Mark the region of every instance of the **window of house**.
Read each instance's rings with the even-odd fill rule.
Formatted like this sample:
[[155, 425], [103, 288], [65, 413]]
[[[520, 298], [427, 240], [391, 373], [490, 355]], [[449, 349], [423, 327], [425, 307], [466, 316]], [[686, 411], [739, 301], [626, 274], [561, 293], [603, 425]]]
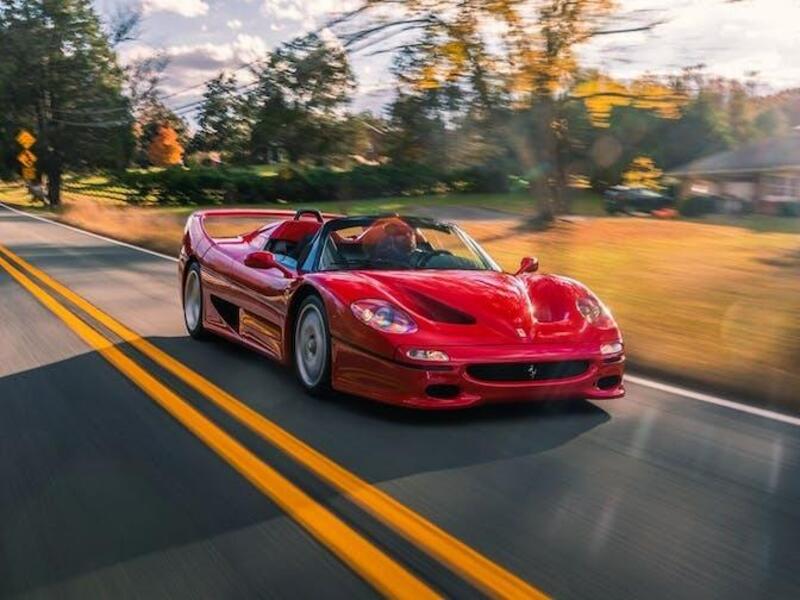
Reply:
[[800, 176], [788, 175], [769, 175], [765, 177], [765, 195], [768, 199], [779, 200], [800, 200]]

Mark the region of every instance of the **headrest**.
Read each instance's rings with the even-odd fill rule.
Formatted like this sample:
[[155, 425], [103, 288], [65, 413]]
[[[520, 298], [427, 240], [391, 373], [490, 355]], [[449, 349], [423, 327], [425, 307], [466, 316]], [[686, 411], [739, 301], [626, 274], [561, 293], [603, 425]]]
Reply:
[[274, 239], [294, 242], [298, 243], [308, 236], [314, 234], [321, 227], [320, 223], [309, 220], [293, 220], [291, 221], [286, 221], [277, 226], [270, 237], [270, 239]]

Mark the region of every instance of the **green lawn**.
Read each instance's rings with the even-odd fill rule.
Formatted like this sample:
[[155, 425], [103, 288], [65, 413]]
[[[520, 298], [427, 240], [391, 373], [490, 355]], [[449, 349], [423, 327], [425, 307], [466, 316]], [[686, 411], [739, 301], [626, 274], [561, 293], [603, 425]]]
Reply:
[[[471, 207], [490, 210], [505, 214], [529, 216], [535, 214], [536, 205], [527, 193], [508, 193], [504, 194], [454, 194], [392, 197], [358, 200], [311, 201], [275, 205], [287, 208], [318, 208], [324, 211], [352, 214], [376, 214], [396, 212], [412, 212], [416, 209]], [[63, 194], [65, 204], [81, 202], [87, 200], [110, 205], [124, 205], [127, 190], [113, 182], [103, 174], [69, 175], [64, 177]], [[584, 190], [570, 190], [573, 214], [589, 216], [599, 216], [603, 214], [602, 201], [598, 194]], [[30, 204], [21, 186], [10, 184], [0, 184], [0, 190], [7, 197], [20, 204]], [[263, 176], [274, 176], [279, 167], [275, 165], [257, 165], [243, 168]], [[206, 206], [153, 207], [166, 213], [187, 214]]]
[[709, 215], [701, 219], [690, 219], [694, 222], [743, 228], [757, 232], [800, 233], [800, 218], [752, 214], [744, 216], [718, 215]]
[[[490, 210], [512, 217], [534, 215], [536, 211], [535, 201], [526, 193], [508, 193], [506, 194], [455, 194], [391, 197], [359, 200], [341, 200], [277, 204], [276, 207], [289, 209], [316, 208], [328, 212], [359, 215], [368, 214], [379, 214], [397, 212], [413, 212], [418, 209], [443, 208], [451, 208], [455, 210], [461, 207], [466, 207]], [[604, 212], [601, 197], [595, 193], [582, 191], [574, 191], [572, 207], [574, 214], [586, 216], [602, 216]], [[165, 207], [159, 210], [187, 215], [201, 208], [214, 208], [195, 206], [181, 206], [179, 207]]]

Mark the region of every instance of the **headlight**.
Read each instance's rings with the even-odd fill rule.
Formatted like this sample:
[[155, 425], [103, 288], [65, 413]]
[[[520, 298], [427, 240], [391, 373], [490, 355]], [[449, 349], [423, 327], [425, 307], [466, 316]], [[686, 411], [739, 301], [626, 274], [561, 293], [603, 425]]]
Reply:
[[600, 348], [601, 354], [605, 355], [609, 355], [621, 353], [623, 350], [623, 344], [620, 342], [613, 342], [609, 343], [602, 344]]
[[577, 300], [576, 305], [579, 311], [588, 322], [593, 324], [597, 322], [603, 314], [603, 308], [599, 301], [593, 297], [589, 296], [584, 296]]
[[351, 304], [351, 309], [355, 317], [366, 325], [383, 332], [403, 334], [413, 333], [417, 331], [417, 325], [409, 315], [387, 301], [375, 299], [358, 300]]

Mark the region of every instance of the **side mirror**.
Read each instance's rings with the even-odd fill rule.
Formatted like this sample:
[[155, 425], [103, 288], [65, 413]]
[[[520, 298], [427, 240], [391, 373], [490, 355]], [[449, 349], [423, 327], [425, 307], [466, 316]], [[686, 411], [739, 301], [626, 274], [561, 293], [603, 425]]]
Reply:
[[539, 260], [535, 257], [525, 257], [521, 259], [520, 266], [518, 270], [515, 274], [516, 276], [527, 273], [533, 273], [538, 271], [539, 265]]
[[273, 269], [277, 269], [282, 272], [285, 277], [292, 277], [293, 275], [291, 271], [285, 266], [276, 260], [275, 256], [271, 252], [263, 251], [255, 251], [246, 256], [244, 260], [245, 266], [256, 269], [266, 270]]

